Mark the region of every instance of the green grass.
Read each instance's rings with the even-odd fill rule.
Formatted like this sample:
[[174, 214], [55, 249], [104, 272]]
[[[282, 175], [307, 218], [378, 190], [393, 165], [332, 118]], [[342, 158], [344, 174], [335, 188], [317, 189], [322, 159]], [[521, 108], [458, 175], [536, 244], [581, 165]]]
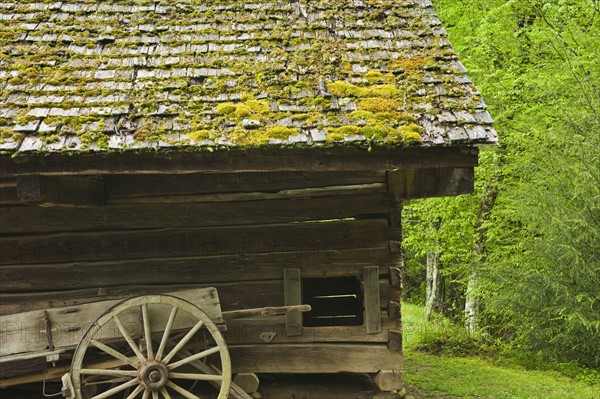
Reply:
[[586, 383], [567, 377], [556, 371], [529, 370], [518, 366], [498, 366], [490, 359], [475, 357], [458, 357], [445, 354], [441, 356], [426, 353], [416, 350], [424, 343], [443, 337], [454, 336], [459, 342], [467, 338], [460, 326], [453, 325], [450, 321], [441, 318], [429, 323], [424, 322], [424, 308], [409, 304], [403, 304], [403, 314], [405, 354], [404, 371], [405, 380], [410, 389], [417, 397], [431, 399], [470, 398], [501, 399], [600, 399], [600, 382]]

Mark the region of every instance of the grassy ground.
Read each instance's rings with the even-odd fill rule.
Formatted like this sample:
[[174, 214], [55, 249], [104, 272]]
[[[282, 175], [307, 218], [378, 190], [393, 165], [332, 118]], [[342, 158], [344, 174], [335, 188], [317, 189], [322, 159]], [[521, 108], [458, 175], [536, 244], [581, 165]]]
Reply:
[[404, 373], [406, 382], [415, 396], [421, 398], [441, 399], [458, 398], [469, 399], [473, 398], [498, 399], [600, 399], [600, 382], [582, 382], [553, 371], [527, 370], [518, 366], [497, 366], [491, 360], [475, 357], [456, 357], [445, 354], [441, 356], [420, 352], [416, 348], [423, 342], [439, 336], [461, 334], [461, 328], [441, 319], [431, 323], [424, 323], [424, 311], [422, 307], [404, 304], [403, 309], [405, 356]]

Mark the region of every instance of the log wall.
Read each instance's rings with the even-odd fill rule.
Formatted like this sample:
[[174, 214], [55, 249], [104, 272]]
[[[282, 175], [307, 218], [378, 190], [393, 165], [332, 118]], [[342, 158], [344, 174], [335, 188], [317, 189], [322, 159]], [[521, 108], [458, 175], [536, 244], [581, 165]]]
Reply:
[[[299, 163], [245, 168], [240, 163], [205, 173], [187, 159], [153, 160], [137, 166], [141, 173], [123, 173], [127, 168], [109, 162], [82, 164], [63, 173], [59, 163], [47, 158], [42, 175], [38, 164], [6, 164], [0, 185], [0, 314], [7, 314], [198, 287], [217, 287], [223, 311], [289, 304], [302, 300], [302, 279], [356, 277], [362, 290], [356, 294], [364, 304], [363, 325], [298, 326], [296, 318], [282, 316], [229, 320], [225, 338], [232, 352], [236, 372], [327, 372], [350, 371], [370, 372], [401, 368], [400, 267], [402, 268], [400, 214], [403, 199], [468, 192], [472, 189], [475, 155], [458, 150], [438, 151], [439, 158], [427, 157], [421, 149], [411, 156], [378, 154], [366, 163], [364, 158], [333, 155], [331, 165], [312, 158]], [[254, 162], [272, 162], [267, 156]]]
[[[333, 353], [358, 345], [387, 347], [389, 330], [399, 330], [399, 315], [388, 311], [389, 302], [399, 303], [399, 287], [390, 285], [389, 270], [398, 266], [398, 255], [390, 249], [390, 242], [398, 241], [398, 230], [388, 225], [394, 201], [388, 192], [385, 172], [319, 172], [243, 173], [163, 175], [104, 175], [104, 205], [56, 203], [53, 198], [65, 198], [67, 193], [52, 193], [57, 177], [39, 176], [39, 190], [23, 204], [24, 190], [31, 186], [31, 179], [27, 179], [27, 186], [19, 186], [21, 177], [2, 185], [0, 256], [0, 313], [8, 314], [149, 293], [169, 292], [194, 287], [214, 286], [218, 289], [222, 310], [230, 310], [285, 305], [283, 269], [296, 268], [302, 278], [322, 278], [348, 276], [363, 278], [364, 267], [379, 266], [374, 285], [380, 290], [381, 330], [367, 335], [366, 326], [305, 327], [300, 335], [290, 336], [284, 316], [230, 320], [225, 337], [236, 359], [257, 358], [265, 360], [243, 361], [237, 368], [244, 371], [315, 371], [314, 360], [330, 347]], [[328, 364], [322, 371], [374, 371], [385, 358], [370, 355], [362, 361]], [[274, 353], [289, 351], [287, 366], [279, 364]], [[272, 348], [263, 354], [259, 348], [266, 345]], [[379, 364], [368, 364], [372, 356]], [[307, 345], [316, 349], [299, 350]]]

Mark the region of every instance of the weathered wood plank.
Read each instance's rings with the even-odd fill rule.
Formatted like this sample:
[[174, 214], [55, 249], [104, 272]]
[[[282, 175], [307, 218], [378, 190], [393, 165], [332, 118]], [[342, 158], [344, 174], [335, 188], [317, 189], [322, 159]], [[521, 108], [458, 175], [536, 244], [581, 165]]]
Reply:
[[365, 322], [367, 334], [380, 333], [381, 331], [381, 316], [380, 312], [381, 304], [380, 295], [379, 270], [379, 266], [369, 266], [364, 268], [364, 298], [365, 318]]
[[123, 174], [127, 173], [162, 174], [202, 172], [207, 173], [283, 171], [346, 171], [389, 170], [410, 167], [472, 167], [477, 165], [477, 148], [461, 147], [413, 148], [383, 148], [333, 147], [327, 148], [293, 149], [274, 149], [265, 148], [249, 150], [236, 150], [218, 151], [211, 153], [206, 151], [192, 152], [160, 152], [152, 151], [144, 152], [134, 151], [122, 153], [99, 153], [81, 154], [77, 156], [56, 154], [30, 155], [23, 157], [0, 156], [0, 179], [29, 174]]
[[125, 282], [135, 282], [141, 285], [163, 284], [170, 285], [212, 281], [216, 282], [262, 280], [272, 280], [281, 278], [283, 268], [287, 266], [299, 267], [304, 277], [335, 277], [352, 275], [361, 276], [362, 267], [375, 264], [380, 265], [382, 270], [387, 270], [386, 266], [395, 265], [396, 259], [386, 246], [377, 248], [363, 248], [339, 250], [256, 253], [191, 257], [172, 257], [128, 260], [47, 264], [12, 265], [0, 266], [0, 293], [45, 290], [73, 290], [91, 288], [120, 286]]
[[[0, 316], [0, 357], [19, 353], [43, 351], [48, 347], [47, 330], [49, 331], [52, 342], [55, 348], [74, 348], [78, 343], [89, 326], [106, 311], [122, 300], [118, 299], [43, 310], [39, 310]], [[217, 323], [223, 323], [218, 294], [213, 287], [173, 291], [166, 293], [189, 301], [202, 309]], [[141, 334], [142, 330], [140, 310], [134, 310], [121, 315], [122, 321], [132, 335]], [[161, 331], [166, 324], [167, 312], [160, 312], [159, 307], [150, 307], [150, 319], [152, 323], [152, 331]], [[112, 339], [118, 336], [117, 329], [111, 322], [99, 331], [96, 340]], [[176, 329], [192, 326], [197, 320], [190, 320], [183, 312], [176, 320], [172, 328]]]
[[227, 321], [227, 330], [223, 334], [228, 345], [241, 344], [296, 343], [354, 342], [358, 343], [375, 342], [388, 343], [388, 330], [398, 330], [401, 325], [400, 320], [386, 317], [386, 313], [382, 313], [382, 332], [374, 334], [365, 334], [365, 326], [347, 326], [303, 327], [302, 335], [290, 337], [286, 334], [285, 320], [283, 316], [252, 318]]
[[181, 256], [202, 256], [274, 252], [330, 250], [363, 247], [379, 247], [389, 240], [391, 232], [385, 227], [387, 222], [383, 220], [362, 220], [360, 221], [343, 221], [324, 223], [305, 223], [215, 228], [172, 228], [145, 230], [128, 230], [97, 232], [64, 233], [30, 236], [14, 236], [0, 237], [0, 263], [4, 265], [42, 263], [58, 263], [82, 261], [120, 260], [142, 258], [164, 257], [174, 254]]
[[[5, 315], [39, 309], [48, 309], [104, 300], [117, 299], [146, 294], [156, 294], [194, 288], [215, 287], [218, 291], [222, 311], [273, 306], [284, 306], [284, 298], [283, 279], [269, 281], [251, 281], [226, 283], [204, 282], [199, 282], [192, 284], [164, 285], [141, 285], [131, 281], [126, 282], [131, 285], [62, 291], [42, 291], [19, 293], [0, 293], [0, 314]], [[399, 291], [390, 288], [386, 278], [380, 281], [380, 290], [383, 304], [387, 307], [388, 300], [392, 298], [399, 298]], [[384, 308], [380, 309], [388, 311]]]
[[385, 345], [377, 344], [273, 344], [259, 346], [253, 345], [229, 346], [232, 360], [233, 372], [282, 373], [326, 373], [349, 372], [376, 372], [380, 370], [399, 368], [402, 358], [401, 353], [389, 351]]
[[281, 315], [285, 315], [289, 313], [301, 313], [310, 311], [312, 306], [303, 304], [301, 305], [289, 305], [278, 307], [266, 307], [250, 309], [245, 309], [228, 311], [222, 312], [223, 320], [231, 320], [256, 317], [265, 317]]
[[76, 176], [72, 175], [62, 176], [27, 175], [17, 177], [17, 194], [23, 203], [36, 204], [43, 206], [69, 206], [82, 207], [103, 205], [105, 201], [104, 183], [101, 176]]
[[356, 171], [348, 173], [333, 171], [289, 172], [277, 170], [263, 172], [251, 173], [192, 173], [180, 175], [105, 175], [105, 182], [106, 191], [110, 199], [137, 197], [166, 196], [177, 196], [197, 194], [232, 193], [274, 193], [284, 190], [338, 186], [361, 185], [372, 183], [386, 183], [385, 171]]
[[[283, 270], [284, 280], [284, 298], [285, 306], [302, 305], [302, 282], [300, 269], [296, 268], [287, 268]], [[298, 336], [302, 334], [302, 321], [303, 315], [300, 313], [289, 313], [285, 315], [286, 333], [287, 336]]]
[[123, 204], [89, 208], [73, 208], [55, 207], [49, 208], [30, 206], [0, 207], [0, 223], [2, 234], [45, 233], [53, 232], [156, 228], [169, 227], [197, 227], [220, 226], [253, 225], [349, 218], [361, 215], [379, 213], [383, 215], [387, 210], [389, 200], [384, 192], [379, 194], [355, 195], [277, 200], [205, 203], [141, 204]]
[[442, 196], [449, 196], [474, 192], [474, 172], [473, 168], [456, 167], [458, 168], [428, 168], [418, 169], [410, 168], [394, 170], [387, 173], [388, 189], [394, 199], [398, 201], [409, 199]]

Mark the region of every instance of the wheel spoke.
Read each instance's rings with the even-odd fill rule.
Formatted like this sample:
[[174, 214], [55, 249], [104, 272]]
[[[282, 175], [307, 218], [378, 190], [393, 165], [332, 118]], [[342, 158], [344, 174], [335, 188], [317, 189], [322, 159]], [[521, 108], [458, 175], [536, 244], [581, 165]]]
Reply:
[[173, 370], [181, 366], [202, 358], [209, 356], [216, 353], [220, 351], [220, 349], [218, 346], [211, 348], [185, 358], [167, 366], [169, 370]]
[[100, 376], [123, 377], [138, 377], [138, 372], [134, 370], [121, 370], [115, 369], [117, 370], [109, 369], [81, 369], [79, 374], [87, 375]]
[[173, 373], [169, 373], [169, 378], [178, 379], [194, 380], [209, 381], [222, 381], [224, 376], [220, 375], [198, 374], [188, 373], [179, 373], [175, 372]]
[[159, 395], [157, 391], [152, 391], [152, 399], [159, 399]]
[[142, 306], [142, 311], [144, 331], [146, 343], [147, 352], [147, 356], [148, 360], [153, 360], [154, 358], [152, 344], [151, 335], [150, 322], [148, 312], [148, 307], [145, 302]]
[[114, 321], [121, 333], [121, 334], [125, 339], [138, 358], [143, 362], [147, 360], [146, 359], [140, 350], [138, 346], [130, 335], [126, 330], [117, 314], [115, 314], [113, 318]]
[[162, 360], [165, 364], [169, 362], [175, 354], [187, 344], [187, 343], [196, 333], [203, 325], [203, 321], [200, 320], [179, 342], [163, 360]]
[[138, 385], [134, 391], [129, 395], [128, 395], [126, 399], [133, 399], [141, 392], [145, 389], [142, 385]]
[[90, 344], [108, 354], [119, 360], [121, 360], [127, 364], [135, 368], [138, 368], [140, 362], [136, 362], [112, 348], [106, 345], [101, 342], [96, 340], [91, 340]]
[[159, 348], [156, 354], [156, 360], [161, 360], [164, 350], [166, 347], [167, 343], [175, 317], [177, 313], [178, 309], [177, 307], [173, 306], [163, 334]]
[[134, 379], [104, 392], [91, 398], [92, 399], [103, 399], [108, 398], [116, 393], [120, 392], [139, 383], [138, 379]]
[[144, 390], [143, 394], [142, 399], [148, 399], [149, 397], [149, 392], [151, 391], [147, 390]]
[[176, 384], [171, 381], [170, 381], [166, 384], [178, 393], [188, 399], [201, 399], [201, 398], [195, 395]]
[[161, 394], [163, 395], [164, 399], [172, 399], [166, 388], [163, 387], [161, 390]]

